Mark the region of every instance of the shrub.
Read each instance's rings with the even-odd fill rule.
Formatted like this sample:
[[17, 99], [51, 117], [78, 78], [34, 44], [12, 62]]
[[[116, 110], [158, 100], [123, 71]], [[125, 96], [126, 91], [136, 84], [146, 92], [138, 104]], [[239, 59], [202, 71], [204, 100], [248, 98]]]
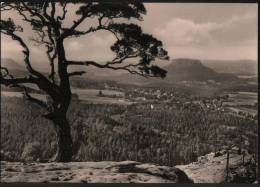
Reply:
[[42, 151], [41, 146], [39, 142], [31, 142], [33, 143], [28, 143], [24, 148], [22, 155], [22, 160], [27, 161], [35, 161], [41, 159], [42, 153]]

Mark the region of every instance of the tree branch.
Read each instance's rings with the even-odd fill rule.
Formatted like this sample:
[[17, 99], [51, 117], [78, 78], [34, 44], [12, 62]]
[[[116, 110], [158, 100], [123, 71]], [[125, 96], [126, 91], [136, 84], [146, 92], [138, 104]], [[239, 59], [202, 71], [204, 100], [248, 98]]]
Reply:
[[129, 64], [124, 66], [118, 67], [110, 66], [111, 62], [107, 62], [107, 63], [103, 65], [104, 64], [100, 64], [94, 61], [66, 61], [67, 63], [67, 65], [82, 65], [87, 66], [91, 65], [99, 68], [104, 68], [116, 70], [123, 70], [129, 72], [129, 73], [139, 75], [145, 77], [161, 77], [157, 75], [153, 75], [145, 74], [144, 72], [140, 72], [135, 70], [131, 70], [130, 68], [139, 66], [140, 64], [141, 63], [133, 64]]
[[69, 73], [68, 74], [69, 77], [74, 76], [80, 76], [86, 73], [85, 71], [77, 71]]
[[10, 36], [15, 40], [19, 42], [22, 47], [24, 48], [23, 52], [25, 56], [24, 62], [25, 60], [27, 70], [32, 74], [38, 77], [45, 77], [42, 74], [32, 68], [31, 64], [29, 59], [30, 53], [29, 49], [22, 39], [22, 38], [12, 32], [8, 31], [1, 30], [1, 32]]
[[20, 78], [12, 78], [8, 79], [1, 77], [1, 84], [6, 85], [4, 86], [9, 86], [25, 83], [32, 83], [37, 84], [38, 79], [34, 78], [31, 75], [30, 77]]
[[[29, 49], [21, 37], [20, 37], [14, 33], [16, 27], [10, 20], [6, 22], [4, 21], [2, 21], [4, 25], [4, 23], [8, 23], [13, 26], [11, 27], [3, 27], [3, 30], [1, 27], [1, 32], [12, 37], [12, 39], [13, 39], [19, 42], [19, 43], [23, 48], [24, 57], [24, 61], [26, 65], [26, 67], [30, 74], [34, 75], [35, 76], [40, 80], [38, 81], [37, 82], [37, 86], [54, 98], [59, 98], [59, 96], [58, 96], [60, 91], [57, 85], [53, 85], [44, 75], [37, 71], [32, 68], [31, 63], [29, 57], [30, 57], [30, 53]], [[10, 81], [8, 82], [12, 83], [12, 80], [5, 80], [5, 82]], [[26, 81], [28, 81], [27, 79]]]
[[23, 84], [28, 83], [35, 84], [41, 89], [45, 92], [49, 94], [51, 97], [57, 99], [55, 100], [59, 100], [59, 93], [58, 95], [59, 90], [57, 90], [57, 86], [53, 85], [52, 86], [40, 78], [37, 78], [32, 76], [20, 78], [14, 78], [9, 72], [7, 68], [3, 67], [1, 67], [1, 74], [0, 78], [1, 78], [0, 82], [2, 85], [15, 87], [19, 87], [23, 88], [25, 86], [20, 84]]
[[58, 16], [57, 19], [57, 21], [61, 21], [65, 19], [67, 12], [66, 8], [67, 4], [67, 2], [63, 2], [65, 3], [62, 5], [61, 4], [62, 8], [63, 13], [62, 16]]
[[[41, 20], [44, 25], [45, 23], [46, 27], [49, 23], [50, 24], [46, 18], [38, 12], [36, 11], [38, 10], [33, 10], [33, 9], [28, 7], [25, 2], [21, 2], [23, 6], [31, 15], [31, 16], [35, 16]], [[46, 2], [45, 5], [49, 3], [47, 2]]]
[[[37, 84], [38, 80], [37, 78], [33, 78], [32, 76], [23, 78], [12, 78], [14, 77], [10, 74], [9, 73], [8, 69], [4, 67], [0, 67], [2, 68], [0, 69], [5, 71], [5, 74], [3, 75], [1, 70], [1, 84], [5, 85], [6, 86], [18, 87], [23, 89], [24, 90], [24, 94], [28, 100], [33, 102], [43, 107], [48, 110], [48, 107], [46, 103], [38, 99], [31, 96], [28, 91], [28, 87], [19, 84], [30, 83]], [[7, 79], [3, 77], [11, 77]]]
[[[47, 51], [46, 51], [49, 61], [50, 61], [51, 71], [49, 75], [49, 77], [55, 85], [55, 70], [54, 61], [57, 55], [57, 53], [56, 48], [54, 48], [48, 45], [46, 45], [47, 49]], [[51, 54], [53, 51], [53, 55]]]
[[24, 94], [28, 100], [39, 105], [40, 106], [48, 110], [49, 110], [49, 108], [47, 104], [43, 101], [34, 97], [32, 97], [29, 93], [27, 89], [28, 88], [24, 86], [20, 86], [24, 89]]
[[88, 34], [92, 32], [95, 32], [101, 30], [106, 30], [110, 32], [114, 35], [117, 40], [119, 40], [119, 38], [115, 32], [106, 25], [109, 19], [107, 21], [104, 26], [103, 24], [102, 26], [102, 19], [104, 18], [103, 16], [99, 17], [98, 21], [99, 25], [95, 28], [91, 26], [88, 30], [84, 31], [82, 31], [76, 30], [77, 26], [87, 18], [89, 16], [84, 17], [83, 15], [82, 18], [77, 21], [75, 21], [73, 26], [70, 28], [62, 28], [62, 29], [64, 32], [62, 36], [60, 36], [64, 38], [75, 35], [76, 36], [80, 36]]
[[78, 26], [79, 25], [89, 16], [87, 15], [82, 16], [79, 20], [73, 22], [75, 23], [68, 29], [63, 29], [64, 31], [62, 35], [61, 34], [61, 38], [67, 38], [69, 36], [73, 35], [73, 34], [75, 30]]

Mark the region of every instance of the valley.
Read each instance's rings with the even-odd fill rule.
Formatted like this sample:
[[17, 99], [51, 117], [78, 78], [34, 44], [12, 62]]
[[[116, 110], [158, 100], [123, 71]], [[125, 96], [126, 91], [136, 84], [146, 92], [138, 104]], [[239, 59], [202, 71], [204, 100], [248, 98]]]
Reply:
[[[131, 80], [124, 76], [114, 79], [111, 75], [102, 80], [85, 79], [84, 77], [71, 80], [72, 84], [72, 103], [68, 114], [68, 118], [72, 127], [72, 133], [74, 145], [73, 155], [73, 161], [115, 161], [134, 160], [139, 162], [152, 163], [168, 166], [182, 165], [197, 161], [198, 157], [221, 150], [228, 150], [232, 145], [242, 150], [247, 150], [250, 155], [256, 155], [258, 114], [257, 91], [257, 83], [249, 85], [247, 80], [241, 79], [233, 75], [224, 75], [225, 79], [215, 71], [203, 66], [200, 62], [189, 62], [186, 67], [183, 59], [178, 71], [174, 70], [176, 74], [180, 73], [184, 75], [170, 75], [172, 70], [168, 69], [169, 77], [165, 79], [146, 79], [138, 77]], [[42, 109], [23, 98], [22, 89], [1, 87], [1, 114], [2, 118], [1, 127], [1, 159], [9, 161], [39, 161], [44, 162], [52, 157], [57, 146], [52, 123], [41, 117]], [[29, 85], [31, 94], [35, 97], [47, 101], [46, 96], [35, 87]], [[189, 73], [196, 66], [200, 73]]]

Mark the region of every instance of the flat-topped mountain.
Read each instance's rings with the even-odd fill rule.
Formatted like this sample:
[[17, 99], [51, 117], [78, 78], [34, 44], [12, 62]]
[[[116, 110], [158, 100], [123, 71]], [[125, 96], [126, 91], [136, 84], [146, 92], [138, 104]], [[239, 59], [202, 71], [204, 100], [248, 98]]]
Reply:
[[182, 81], [206, 81], [211, 79], [215, 79], [219, 76], [218, 73], [211, 69], [203, 65], [202, 64], [199, 60], [191, 59], [175, 59], [173, 60], [172, 60], [171, 64], [165, 67], [164, 68], [168, 71], [166, 79], [171, 82]]
[[193, 59], [188, 59], [183, 58], [179, 59], [176, 59], [172, 60], [171, 64], [165, 67], [164, 68], [168, 71], [167, 76], [166, 78], [167, 82], [190, 81], [205, 81], [212, 80], [218, 82], [219, 82], [235, 80], [238, 78], [233, 75], [223, 73], [219, 73], [208, 67], [202, 64], [203, 63], [199, 60]]
[[203, 63], [199, 60], [193, 59], [188, 59], [183, 58], [179, 59], [175, 59], [168, 63], [170, 64], [163, 67], [167, 72], [166, 78], [165, 79], [155, 78], [146, 78], [135, 75], [136, 76], [129, 74], [123, 74], [119, 76], [113, 76], [107, 77], [111, 80], [126, 84], [129, 83], [141, 85], [144, 84], [169, 84], [178, 83], [184, 81], [191, 81], [204, 82], [208, 81], [223, 82], [229, 81], [228, 82], [239, 80], [235, 75], [231, 74], [223, 73], [219, 73], [208, 67], [202, 64]]

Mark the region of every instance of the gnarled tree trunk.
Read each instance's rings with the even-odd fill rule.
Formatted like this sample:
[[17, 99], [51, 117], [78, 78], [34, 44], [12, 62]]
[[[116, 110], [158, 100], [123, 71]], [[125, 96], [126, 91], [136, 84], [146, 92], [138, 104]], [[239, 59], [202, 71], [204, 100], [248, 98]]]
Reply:
[[72, 158], [72, 146], [73, 142], [72, 140], [70, 124], [69, 125], [67, 118], [66, 120], [66, 116], [59, 116], [52, 120], [55, 126], [55, 128], [57, 139], [57, 149], [55, 157], [53, 159], [54, 161], [61, 162], [70, 162]]

